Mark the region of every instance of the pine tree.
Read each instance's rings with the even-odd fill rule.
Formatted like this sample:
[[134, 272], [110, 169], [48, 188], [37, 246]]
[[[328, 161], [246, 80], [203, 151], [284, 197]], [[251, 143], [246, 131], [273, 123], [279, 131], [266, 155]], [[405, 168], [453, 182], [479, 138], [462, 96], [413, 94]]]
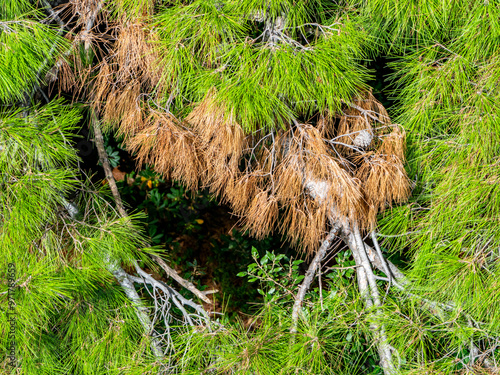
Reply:
[[[94, 104], [108, 122], [114, 125], [125, 138], [131, 151], [137, 152], [139, 161], [152, 164], [158, 172], [179, 179], [192, 188], [206, 187], [230, 204], [254, 235], [261, 238], [276, 227], [311, 252], [318, 247], [324, 232], [335, 234], [341, 230], [355, 257], [358, 268], [358, 284], [369, 308], [381, 304], [375, 277], [360, 236], [360, 230], [374, 227], [377, 213], [388, 204], [406, 199], [409, 192], [409, 183], [403, 168], [404, 133], [400, 127], [392, 123], [382, 105], [376, 101], [363, 81], [367, 75], [361, 63], [365, 36], [362, 29], [339, 7], [318, 2], [304, 2], [300, 7], [288, 2], [219, 4], [204, 1], [167, 7], [154, 17], [154, 30], [137, 32], [142, 19], [130, 19], [124, 14], [113, 53], [103, 59], [96, 80]], [[373, 323], [372, 328], [378, 344], [383, 367], [389, 372], [393, 371], [392, 355], [382, 326]], [[154, 98], [135, 99], [139, 93], [153, 89]], [[298, 297], [294, 310], [294, 320], [298, 319], [301, 301]], [[151, 59], [163, 69], [143, 69], [151, 65]], [[104, 97], [107, 101], [99, 108]]]
[[[159, 370], [174, 373], [362, 373], [363, 353], [345, 353], [336, 346], [369, 339], [384, 374], [497, 371], [499, 324], [497, 205], [498, 151], [500, 4], [496, 1], [483, 2], [368, 0], [363, 1], [281, 0], [257, 1], [112, 1], [78, 0], [66, 5], [64, 14], [45, 2], [33, 8], [28, 1], [15, 0], [2, 7], [0, 26], [4, 60], [0, 62], [0, 101], [6, 104], [2, 112], [2, 249], [12, 248], [6, 263], [17, 262], [19, 277], [19, 326], [28, 327], [17, 340], [24, 373], [35, 373], [42, 362], [49, 373], [145, 373]], [[138, 165], [149, 164], [162, 175], [181, 181], [190, 189], [207, 188], [231, 209], [257, 239], [276, 232], [284, 235], [313, 259], [302, 282], [292, 291], [293, 303], [263, 311], [254, 333], [238, 327], [210, 325], [203, 309], [142, 270], [134, 258], [169, 269], [151, 249], [141, 253], [147, 242], [122, 204], [102, 144], [102, 131], [114, 131], [137, 157]], [[42, 106], [30, 103], [49, 81], [84, 103], [117, 210], [93, 188], [78, 182], [74, 153], [67, 140], [81, 113], [79, 107], [56, 100]], [[327, 301], [303, 305], [316, 272], [336, 238], [349, 247], [355, 264], [357, 288], [341, 288], [341, 280], [334, 280]], [[368, 59], [391, 58], [394, 121], [372, 92]], [[143, 283], [154, 300], [176, 304], [186, 325], [203, 325], [208, 329], [176, 330], [171, 312], [160, 314], [164, 333], [153, 323], [159, 312], [149, 313], [135, 289]], [[399, 252], [411, 259], [404, 273], [386, 258]], [[75, 207], [68, 199], [69, 191], [80, 191]], [[184, 306], [195, 310], [195, 322]], [[2, 337], [2, 346], [7, 350], [8, 338]]]

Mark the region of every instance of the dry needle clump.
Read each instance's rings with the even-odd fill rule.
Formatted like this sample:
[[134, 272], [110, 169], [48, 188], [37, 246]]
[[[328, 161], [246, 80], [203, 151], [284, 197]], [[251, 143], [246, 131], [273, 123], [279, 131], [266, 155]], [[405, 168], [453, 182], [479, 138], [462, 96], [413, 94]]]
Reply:
[[240, 125], [236, 122], [235, 117], [232, 113], [228, 114], [225, 108], [215, 102], [213, 98], [213, 93], [209, 92], [204, 99], [187, 117], [185, 121], [197, 135], [198, 145], [200, 151], [203, 155], [205, 162], [206, 170], [203, 171], [204, 186], [209, 187], [212, 193], [221, 194], [228, 187], [234, 184], [234, 179], [239, 174], [238, 167], [244, 149], [247, 145], [246, 138], [243, 130]]
[[[356, 221], [363, 228], [368, 228], [374, 224], [377, 214], [393, 203], [406, 199], [409, 193], [409, 182], [403, 167], [404, 133], [398, 126], [391, 123], [382, 106], [368, 92], [365, 97], [345, 106], [343, 113], [306, 124], [294, 123], [285, 128], [258, 135], [245, 133], [237, 121], [237, 116], [215, 100], [215, 91], [210, 91], [183, 121], [158, 111], [151, 112], [146, 121], [149, 125], [128, 139], [129, 149], [137, 152], [139, 161], [153, 164], [156, 171], [182, 181], [191, 188], [208, 188], [231, 206], [246, 228], [254, 235], [261, 238], [277, 229], [308, 251], [315, 251], [333, 221]], [[365, 136], [363, 145], [355, 138]]]
[[406, 199], [410, 192], [407, 176], [402, 164], [398, 158], [393, 155], [388, 155], [374, 153], [362, 156], [361, 165], [357, 171], [357, 175], [360, 181], [364, 182], [364, 189], [365, 199], [368, 205], [368, 210], [367, 215], [370, 223], [374, 223], [376, 218], [377, 213], [382, 211], [393, 202], [400, 202]]
[[112, 51], [97, 67], [97, 73], [92, 86], [91, 96], [94, 109], [102, 114], [104, 123], [117, 129], [119, 134], [128, 138], [138, 133], [147, 126], [144, 97], [141, 93], [162, 90], [158, 85], [160, 77], [158, 70], [150, 68], [158, 58], [153, 48], [156, 37], [152, 31], [148, 31], [143, 23], [129, 21], [117, 26], [115, 31], [117, 35]]

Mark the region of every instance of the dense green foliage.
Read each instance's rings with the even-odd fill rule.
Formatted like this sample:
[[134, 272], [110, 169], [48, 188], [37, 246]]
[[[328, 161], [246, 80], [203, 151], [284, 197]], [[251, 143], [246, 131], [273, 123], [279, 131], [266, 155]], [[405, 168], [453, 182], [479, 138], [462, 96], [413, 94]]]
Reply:
[[[159, 12], [155, 19], [159, 32], [161, 51], [166, 51], [161, 57], [161, 64], [169, 67], [163, 72], [166, 90], [176, 92], [174, 103], [175, 111], [185, 111], [186, 99], [193, 102], [200, 101], [208, 91], [214, 90], [217, 102], [224, 103], [244, 129], [255, 130], [264, 127], [271, 129], [289, 123], [297, 114], [306, 118], [316, 111], [335, 110], [340, 107], [340, 99], [353, 97], [366, 80], [366, 72], [359, 60], [366, 54], [361, 47], [364, 39], [364, 32], [348, 18], [337, 19], [338, 9], [329, 9], [332, 5], [316, 1], [296, 3], [291, 1], [251, 2], [230, 2], [220, 5], [211, 1], [195, 1], [189, 4], [165, 8]], [[266, 33], [271, 33], [268, 24], [263, 26], [264, 13], [269, 19], [268, 23], [284, 23], [287, 34], [271, 36], [276, 47], [267, 48]], [[321, 36], [314, 29], [315, 24], [326, 25], [320, 30]], [[289, 43], [280, 38], [289, 38]]]
[[[0, 199], [2, 217], [0, 239], [2, 254], [0, 265], [5, 281], [9, 262], [15, 264], [14, 280], [17, 287], [10, 297], [14, 299], [16, 308], [0, 315], [1, 327], [11, 327], [8, 320], [14, 316], [16, 327], [14, 336], [17, 360], [26, 374], [54, 374], [72, 371], [79, 373], [112, 373], [111, 363], [117, 369], [125, 365], [142, 374], [148, 361], [133, 357], [144, 351], [145, 344], [132, 309], [124, 307], [127, 301], [114, 284], [114, 280], [104, 266], [106, 258], [112, 255], [127, 263], [138, 256], [136, 246], [144, 246], [144, 240], [140, 232], [116, 217], [103, 197], [103, 192], [98, 192], [91, 186], [84, 186], [77, 180], [76, 151], [71, 144], [72, 132], [80, 119], [78, 111], [57, 101], [41, 107], [23, 108], [27, 115], [20, 111], [4, 112], [0, 124], [2, 150], [0, 164], [2, 193]], [[77, 188], [80, 192], [77, 202], [82, 208], [80, 218], [75, 220], [62, 208], [69, 204], [65, 197]], [[8, 353], [12, 338], [4, 333], [1, 338], [2, 353]], [[2, 372], [7, 373], [8, 362], [5, 356], [2, 360]], [[115, 321], [115, 326], [111, 331], [109, 323]], [[118, 351], [127, 355], [115, 357]]]

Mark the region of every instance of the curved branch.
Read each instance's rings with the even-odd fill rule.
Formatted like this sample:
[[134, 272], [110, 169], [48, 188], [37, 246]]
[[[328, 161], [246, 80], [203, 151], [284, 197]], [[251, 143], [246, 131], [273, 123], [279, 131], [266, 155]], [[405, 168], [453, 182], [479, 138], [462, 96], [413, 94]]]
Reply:
[[168, 296], [181, 311], [184, 317], [190, 326], [195, 326], [191, 318], [191, 314], [186, 311], [184, 307], [185, 305], [189, 306], [195, 310], [199, 315], [195, 314], [193, 315], [200, 320], [204, 320], [208, 327], [209, 325], [210, 319], [208, 315], [204, 309], [199, 305], [190, 300], [189, 300], [184, 297], [177, 291], [166, 284], [163, 281], [154, 279], [154, 278], [143, 270], [136, 264], [134, 264], [136, 271], [141, 277], [132, 279], [137, 282], [139, 280], [152, 286], [157, 289], [161, 290]]

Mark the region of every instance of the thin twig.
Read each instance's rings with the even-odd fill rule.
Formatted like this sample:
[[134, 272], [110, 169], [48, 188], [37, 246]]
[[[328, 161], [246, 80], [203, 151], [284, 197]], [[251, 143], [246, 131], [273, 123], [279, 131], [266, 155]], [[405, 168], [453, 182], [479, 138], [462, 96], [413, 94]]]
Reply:
[[371, 231], [371, 237], [380, 260], [381, 260], [382, 266], [386, 275], [388, 279], [389, 287], [384, 297], [384, 302], [390, 289], [390, 287], [392, 283], [392, 277], [393, 277], [385, 258], [382, 253], [380, 246], [376, 237], [376, 235], [375, 231]]

